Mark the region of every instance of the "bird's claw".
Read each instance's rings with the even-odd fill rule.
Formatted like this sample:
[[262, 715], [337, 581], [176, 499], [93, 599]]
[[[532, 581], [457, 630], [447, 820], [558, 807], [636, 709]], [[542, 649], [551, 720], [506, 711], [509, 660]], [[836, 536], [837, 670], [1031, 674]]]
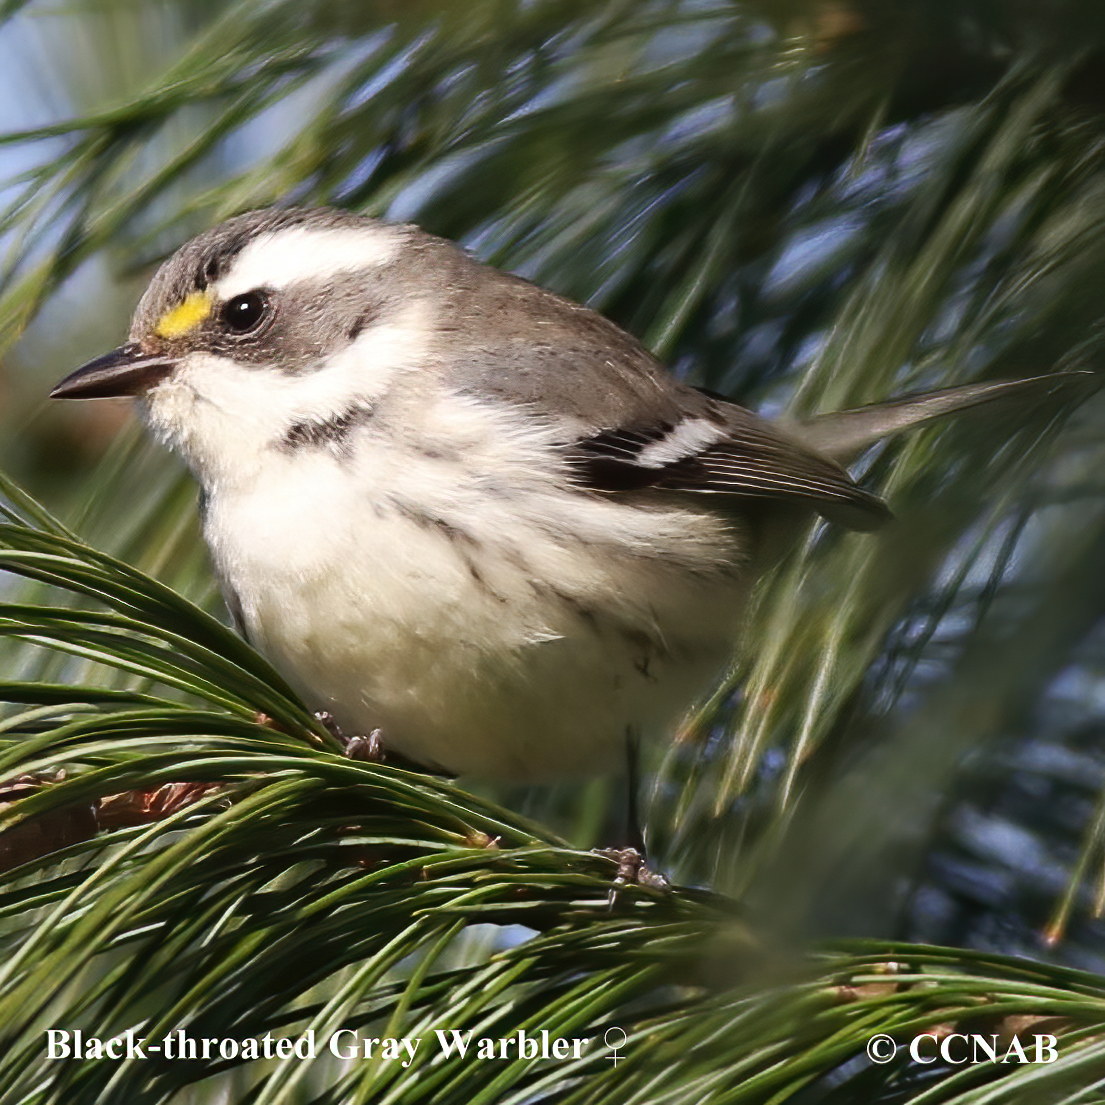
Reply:
[[383, 732], [379, 727], [366, 736], [362, 735], [347, 736], [331, 714], [326, 711], [317, 711], [314, 715], [327, 731], [342, 747], [345, 756], [350, 759], [380, 764], [384, 763], [388, 760], [382, 741]]
[[341, 746], [346, 757], [354, 760], [393, 767], [415, 772], [453, 777], [451, 773], [433, 764], [421, 764], [385, 746], [385, 733], [379, 728], [374, 729], [367, 735], [347, 736], [329, 712], [321, 711], [314, 715]]
[[386, 753], [381, 740], [382, 734], [381, 729], [375, 729], [367, 736], [358, 735], [348, 739], [345, 748], [346, 758], [378, 764], [385, 764], [389, 758]]
[[668, 879], [663, 875], [650, 869], [645, 862], [645, 857], [635, 847], [619, 848], [597, 849], [595, 853], [619, 865], [608, 896], [608, 905], [611, 910], [615, 907], [619, 892], [627, 886], [635, 885], [665, 893], [670, 892], [671, 887]]

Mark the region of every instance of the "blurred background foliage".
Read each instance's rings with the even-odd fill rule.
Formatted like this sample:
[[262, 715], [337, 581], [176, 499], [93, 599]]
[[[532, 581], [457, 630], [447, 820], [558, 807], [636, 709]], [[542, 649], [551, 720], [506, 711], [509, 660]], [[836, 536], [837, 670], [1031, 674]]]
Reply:
[[[596, 307], [636, 334], [683, 377], [768, 413], [810, 414], [931, 387], [1076, 369], [1100, 372], [1105, 310], [1105, 9], [1089, 0], [468, 0], [77, 1], [5, 2], [0, 30], [0, 461], [86, 538], [221, 615], [196, 530], [194, 488], [175, 462], [141, 436], [123, 403], [45, 405], [49, 385], [83, 360], [117, 345], [152, 266], [188, 237], [236, 211], [277, 202], [330, 203], [420, 225], [460, 241], [482, 258]], [[886, 493], [899, 520], [875, 537], [816, 528], [760, 589], [751, 616], [750, 648], [669, 749], [648, 750], [648, 831], [655, 862], [677, 880], [735, 894], [780, 938], [861, 936], [947, 944], [984, 953], [1018, 953], [1098, 972], [1105, 970], [1105, 487], [1105, 404], [1097, 397], [980, 412], [879, 447], [859, 462], [866, 479]], [[550, 825], [581, 847], [608, 842], [619, 787], [604, 781], [521, 791], [471, 781], [482, 794]], [[136, 673], [11, 645], [6, 655], [22, 677], [138, 688]], [[830, 1079], [808, 1101], [846, 1092]]]

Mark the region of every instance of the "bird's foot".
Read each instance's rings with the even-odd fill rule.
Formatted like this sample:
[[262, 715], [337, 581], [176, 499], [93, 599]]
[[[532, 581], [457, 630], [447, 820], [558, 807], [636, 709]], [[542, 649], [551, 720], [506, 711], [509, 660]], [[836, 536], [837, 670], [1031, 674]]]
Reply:
[[366, 736], [358, 735], [348, 738], [345, 745], [345, 756], [351, 759], [379, 764], [394, 763], [394, 758], [387, 753], [382, 742], [382, 733], [381, 729], [376, 729]]
[[611, 910], [615, 907], [619, 892], [629, 885], [641, 886], [664, 893], [670, 892], [670, 882], [664, 875], [653, 871], [647, 866], [644, 855], [635, 847], [596, 849], [596, 854], [617, 863], [617, 871], [609, 893], [608, 904]]
[[346, 757], [354, 760], [389, 766], [422, 773], [449, 775], [443, 770], [418, 763], [387, 748], [383, 731], [377, 728], [367, 735], [359, 735], [347, 736], [329, 712], [321, 711], [314, 715], [343, 748]]
[[345, 756], [350, 759], [381, 764], [388, 762], [389, 758], [386, 753], [382, 741], [382, 730], [378, 728], [366, 736], [362, 735], [347, 736], [331, 714], [325, 711], [318, 711], [313, 715], [342, 747]]

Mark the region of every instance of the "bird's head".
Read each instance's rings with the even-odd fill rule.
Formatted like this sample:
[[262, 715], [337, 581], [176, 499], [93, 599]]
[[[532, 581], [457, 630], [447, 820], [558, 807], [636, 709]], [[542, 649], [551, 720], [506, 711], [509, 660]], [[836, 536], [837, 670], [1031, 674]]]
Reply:
[[418, 270], [428, 266], [426, 237], [416, 230], [330, 209], [289, 209], [252, 212], [232, 219], [186, 243], [160, 267], [138, 305], [126, 344], [74, 371], [52, 390], [54, 398], [138, 397], [144, 418], [158, 435], [182, 452], [201, 478], [230, 475], [225, 470], [294, 436], [348, 417], [350, 410], [369, 411], [384, 396], [398, 373], [423, 367], [430, 356], [431, 333]]

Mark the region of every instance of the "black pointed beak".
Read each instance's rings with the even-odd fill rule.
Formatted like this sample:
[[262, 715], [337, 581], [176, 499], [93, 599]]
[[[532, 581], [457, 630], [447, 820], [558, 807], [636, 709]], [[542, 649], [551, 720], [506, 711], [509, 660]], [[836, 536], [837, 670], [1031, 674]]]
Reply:
[[90, 361], [66, 377], [53, 388], [49, 398], [82, 399], [134, 396], [142, 394], [171, 373], [177, 364], [172, 357], [146, 354], [137, 344], [128, 343], [105, 355]]

